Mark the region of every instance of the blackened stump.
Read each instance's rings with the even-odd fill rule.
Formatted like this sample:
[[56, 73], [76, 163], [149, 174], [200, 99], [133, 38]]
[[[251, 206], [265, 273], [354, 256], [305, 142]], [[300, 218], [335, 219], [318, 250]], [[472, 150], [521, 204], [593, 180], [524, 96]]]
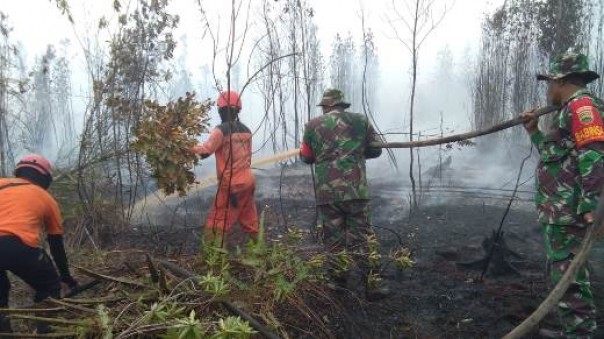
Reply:
[[497, 236], [497, 232], [493, 230], [491, 237], [486, 237], [482, 242], [482, 246], [486, 255], [481, 259], [469, 262], [456, 262], [457, 266], [462, 268], [474, 270], [482, 270], [492, 277], [511, 275], [516, 275], [520, 276], [521, 274], [510, 261], [511, 258], [522, 259], [522, 256], [510, 249], [505, 240], [504, 233], [502, 231], [500, 236]]

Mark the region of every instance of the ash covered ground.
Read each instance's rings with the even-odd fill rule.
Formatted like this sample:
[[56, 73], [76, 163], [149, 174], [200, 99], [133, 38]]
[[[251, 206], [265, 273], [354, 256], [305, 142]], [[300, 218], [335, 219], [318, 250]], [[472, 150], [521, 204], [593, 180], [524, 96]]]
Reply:
[[[507, 246], [518, 255], [508, 259], [519, 274], [511, 273], [495, 277], [491, 271], [479, 282], [480, 270], [460, 266], [456, 263], [468, 263], [486, 257], [482, 243], [500, 224], [514, 187], [516, 174], [513, 169], [501, 169], [500, 180], [494, 179], [495, 185], [481, 184], [482, 173], [473, 167], [451, 167], [425, 172], [421, 211], [409, 216], [408, 179], [404, 174], [370, 178], [374, 222], [383, 253], [401, 245], [410, 249], [416, 264], [413, 268], [405, 271], [390, 269], [382, 272], [393, 293], [388, 299], [367, 303], [348, 291], [334, 291], [333, 297], [340, 311], [321, 315], [327, 326], [335, 336], [345, 338], [499, 338], [513, 328], [533, 311], [547, 294], [543, 243], [532, 200], [532, 187], [530, 183], [521, 186], [503, 225]], [[316, 221], [311, 171], [307, 167], [296, 165], [290, 167], [257, 171], [257, 204], [260, 211], [266, 208], [269, 236], [277, 237], [284, 231], [284, 225], [297, 226], [311, 234]], [[197, 250], [199, 229], [215, 193], [215, 186], [195, 193], [185, 199], [169, 199], [157, 207], [148, 209], [146, 220], [156, 222], [155, 228], [170, 230], [159, 245], [168, 253], [190, 253]], [[551, 316], [543, 322], [543, 326], [553, 327], [556, 320]], [[312, 333], [297, 333], [301, 337], [315, 337]]]

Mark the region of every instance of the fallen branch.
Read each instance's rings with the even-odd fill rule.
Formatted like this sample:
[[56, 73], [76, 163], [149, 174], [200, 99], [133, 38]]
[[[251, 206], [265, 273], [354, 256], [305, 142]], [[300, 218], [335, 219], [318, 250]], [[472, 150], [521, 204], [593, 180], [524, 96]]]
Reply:
[[522, 338], [532, 331], [535, 326], [544, 318], [561, 299], [574, 279], [579, 269], [583, 268], [588, 258], [594, 239], [595, 229], [601, 226], [604, 220], [604, 189], [599, 198], [598, 206], [596, 210], [594, 223], [588, 227], [587, 231], [579, 251], [572, 261], [561, 279], [547, 297], [531, 315], [527, 318], [513, 330], [503, 337], [503, 339], [517, 339]]
[[66, 309], [63, 307], [54, 307], [52, 308], [0, 308], [0, 314], [25, 314], [46, 313], [50, 313], [63, 311]]
[[143, 335], [152, 333], [160, 331], [166, 331], [172, 327], [162, 324], [150, 324], [152, 325], [147, 325], [134, 329], [129, 330], [120, 334], [116, 339], [123, 339], [128, 338], [133, 336], [144, 337]]
[[13, 319], [31, 320], [37, 322], [43, 322], [51, 324], [71, 326], [76, 326], [81, 327], [88, 326], [87, 321], [81, 321], [62, 319], [53, 318], [21, 315], [11, 315], [10, 318]]
[[67, 302], [60, 300], [55, 299], [50, 297], [47, 301], [51, 303], [58, 304], [56, 305], [62, 306], [67, 309], [76, 310], [82, 312], [93, 314], [97, 314], [96, 310], [77, 305], [71, 304]]
[[[256, 330], [261, 334], [267, 338], [272, 339], [279, 339], [279, 337], [264, 326], [251, 316], [238, 308], [230, 302], [225, 300], [218, 300], [226, 309], [245, 320]], [[165, 268], [170, 271], [175, 275], [179, 277], [188, 279], [197, 277], [198, 275], [169, 262], [162, 260], [158, 262]]]
[[[486, 128], [466, 133], [458, 134], [445, 137], [425, 140], [421, 140], [409, 142], [373, 143], [369, 146], [377, 148], [413, 148], [431, 146], [463, 141], [477, 137], [491, 134], [523, 123], [522, 117], [516, 117], [491, 127]], [[535, 116], [538, 117], [558, 110], [560, 108], [556, 106], [546, 106], [535, 111]]]
[[108, 297], [92, 298], [80, 298], [76, 299], [68, 298], [63, 298], [62, 300], [66, 302], [68, 302], [72, 304], [101, 304], [114, 302], [118, 302], [123, 300], [127, 298], [125, 297], [111, 296], [106, 296]]
[[299, 54], [294, 52], [289, 54], [284, 55], [274, 58], [257, 70], [246, 82], [243, 86], [240, 92], [242, 95], [248, 85], [252, 84], [251, 83], [262, 71], [276, 62], [282, 59], [294, 56]]
[[95, 278], [109, 281], [128, 285], [136, 287], [144, 288], [146, 286], [142, 284], [135, 281], [130, 280], [122, 278], [109, 276], [93, 272], [85, 268], [77, 266], [74, 265], [73, 267], [81, 271], [85, 274], [91, 277]]
[[68, 178], [82, 170], [83, 170], [91, 166], [99, 164], [111, 159], [116, 156], [121, 156], [131, 151], [128, 149], [120, 150], [106, 154], [97, 156], [97, 157], [66, 171], [58, 174], [53, 180], [54, 182], [58, 182], [66, 178]]
[[23, 333], [0, 333], [0, 338], [73, 338], [78, 337], [78, 333], [55, 333], [45, 334]]

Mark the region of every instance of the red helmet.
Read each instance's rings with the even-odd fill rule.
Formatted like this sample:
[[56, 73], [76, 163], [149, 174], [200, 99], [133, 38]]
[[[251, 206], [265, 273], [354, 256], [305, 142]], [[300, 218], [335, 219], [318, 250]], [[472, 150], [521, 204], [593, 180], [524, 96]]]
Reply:
[[226, 107], [236, 107], [239, 109], [243, 108], [242, 107], [242, 103], [239, 94], [235, 91], [225, 91], [221, 92], [217, 100], [217, 105], [219, 108]]
[[50, 162], [44, 157], [40, 155], [34, 154], [30, 154], [23, 157], [18, 163], [15, 168], [15, 171], [21, 168], [31, 168], [36, 170], [42, 174], [52, 176], [51, 170], [52, 170]]

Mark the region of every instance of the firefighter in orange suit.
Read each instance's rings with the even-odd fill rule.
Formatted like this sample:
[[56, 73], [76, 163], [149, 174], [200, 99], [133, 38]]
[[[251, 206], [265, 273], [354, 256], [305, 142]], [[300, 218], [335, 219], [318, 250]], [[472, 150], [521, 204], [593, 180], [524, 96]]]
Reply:
[[[0, 178], [0, 308], [9, 308], [9, 293], [11, 286], [7, 273], [10, 272], [24, 281], [35, 291], [34, 302], [39, 302], [49, 298], [61, 298], [61, 283], [68, 285], [73, 290], [79, 285], [71, 275], [63, 241], [63, 228], [61, 215], [58, 204], [47, 190], [52, 183], [51, 164], [47, 159], [37, 154], [32, 154], [21, 158], [15, 169], [15, 178]], [[0, 333], [12, 333], [11, 321], [4, 314], [0, 314]], [[37, 322], [36, 333], [49, 333], [51, 329], [48, 323]], [[53, 261], [43, 248], [44, 240], [41, 233], [46, 235]]]
[[217, 105], [222, 123], [212, 130], [209, 139], [205, 142], [192, 148], [192, 152], [204, 159], [215, 153], [218, 188], [216, 196], [205, 224], [205, 240], [213, 239], [217, 245], [221, 247], [225, 245], [224, 238], [231, 230], [234, 224], [239, 222], [243, 230], [251, 239], [255, 240], [258, 232], [258, 221], [256, 205], [254, 199], [255, 179], [251, 169], [252, 145], [252, 134], [249, 128], [239, 121], [239, 113], [242, 108], [242, 102], [238, 93], [234, 91], [224, 91], [218, 96]]

